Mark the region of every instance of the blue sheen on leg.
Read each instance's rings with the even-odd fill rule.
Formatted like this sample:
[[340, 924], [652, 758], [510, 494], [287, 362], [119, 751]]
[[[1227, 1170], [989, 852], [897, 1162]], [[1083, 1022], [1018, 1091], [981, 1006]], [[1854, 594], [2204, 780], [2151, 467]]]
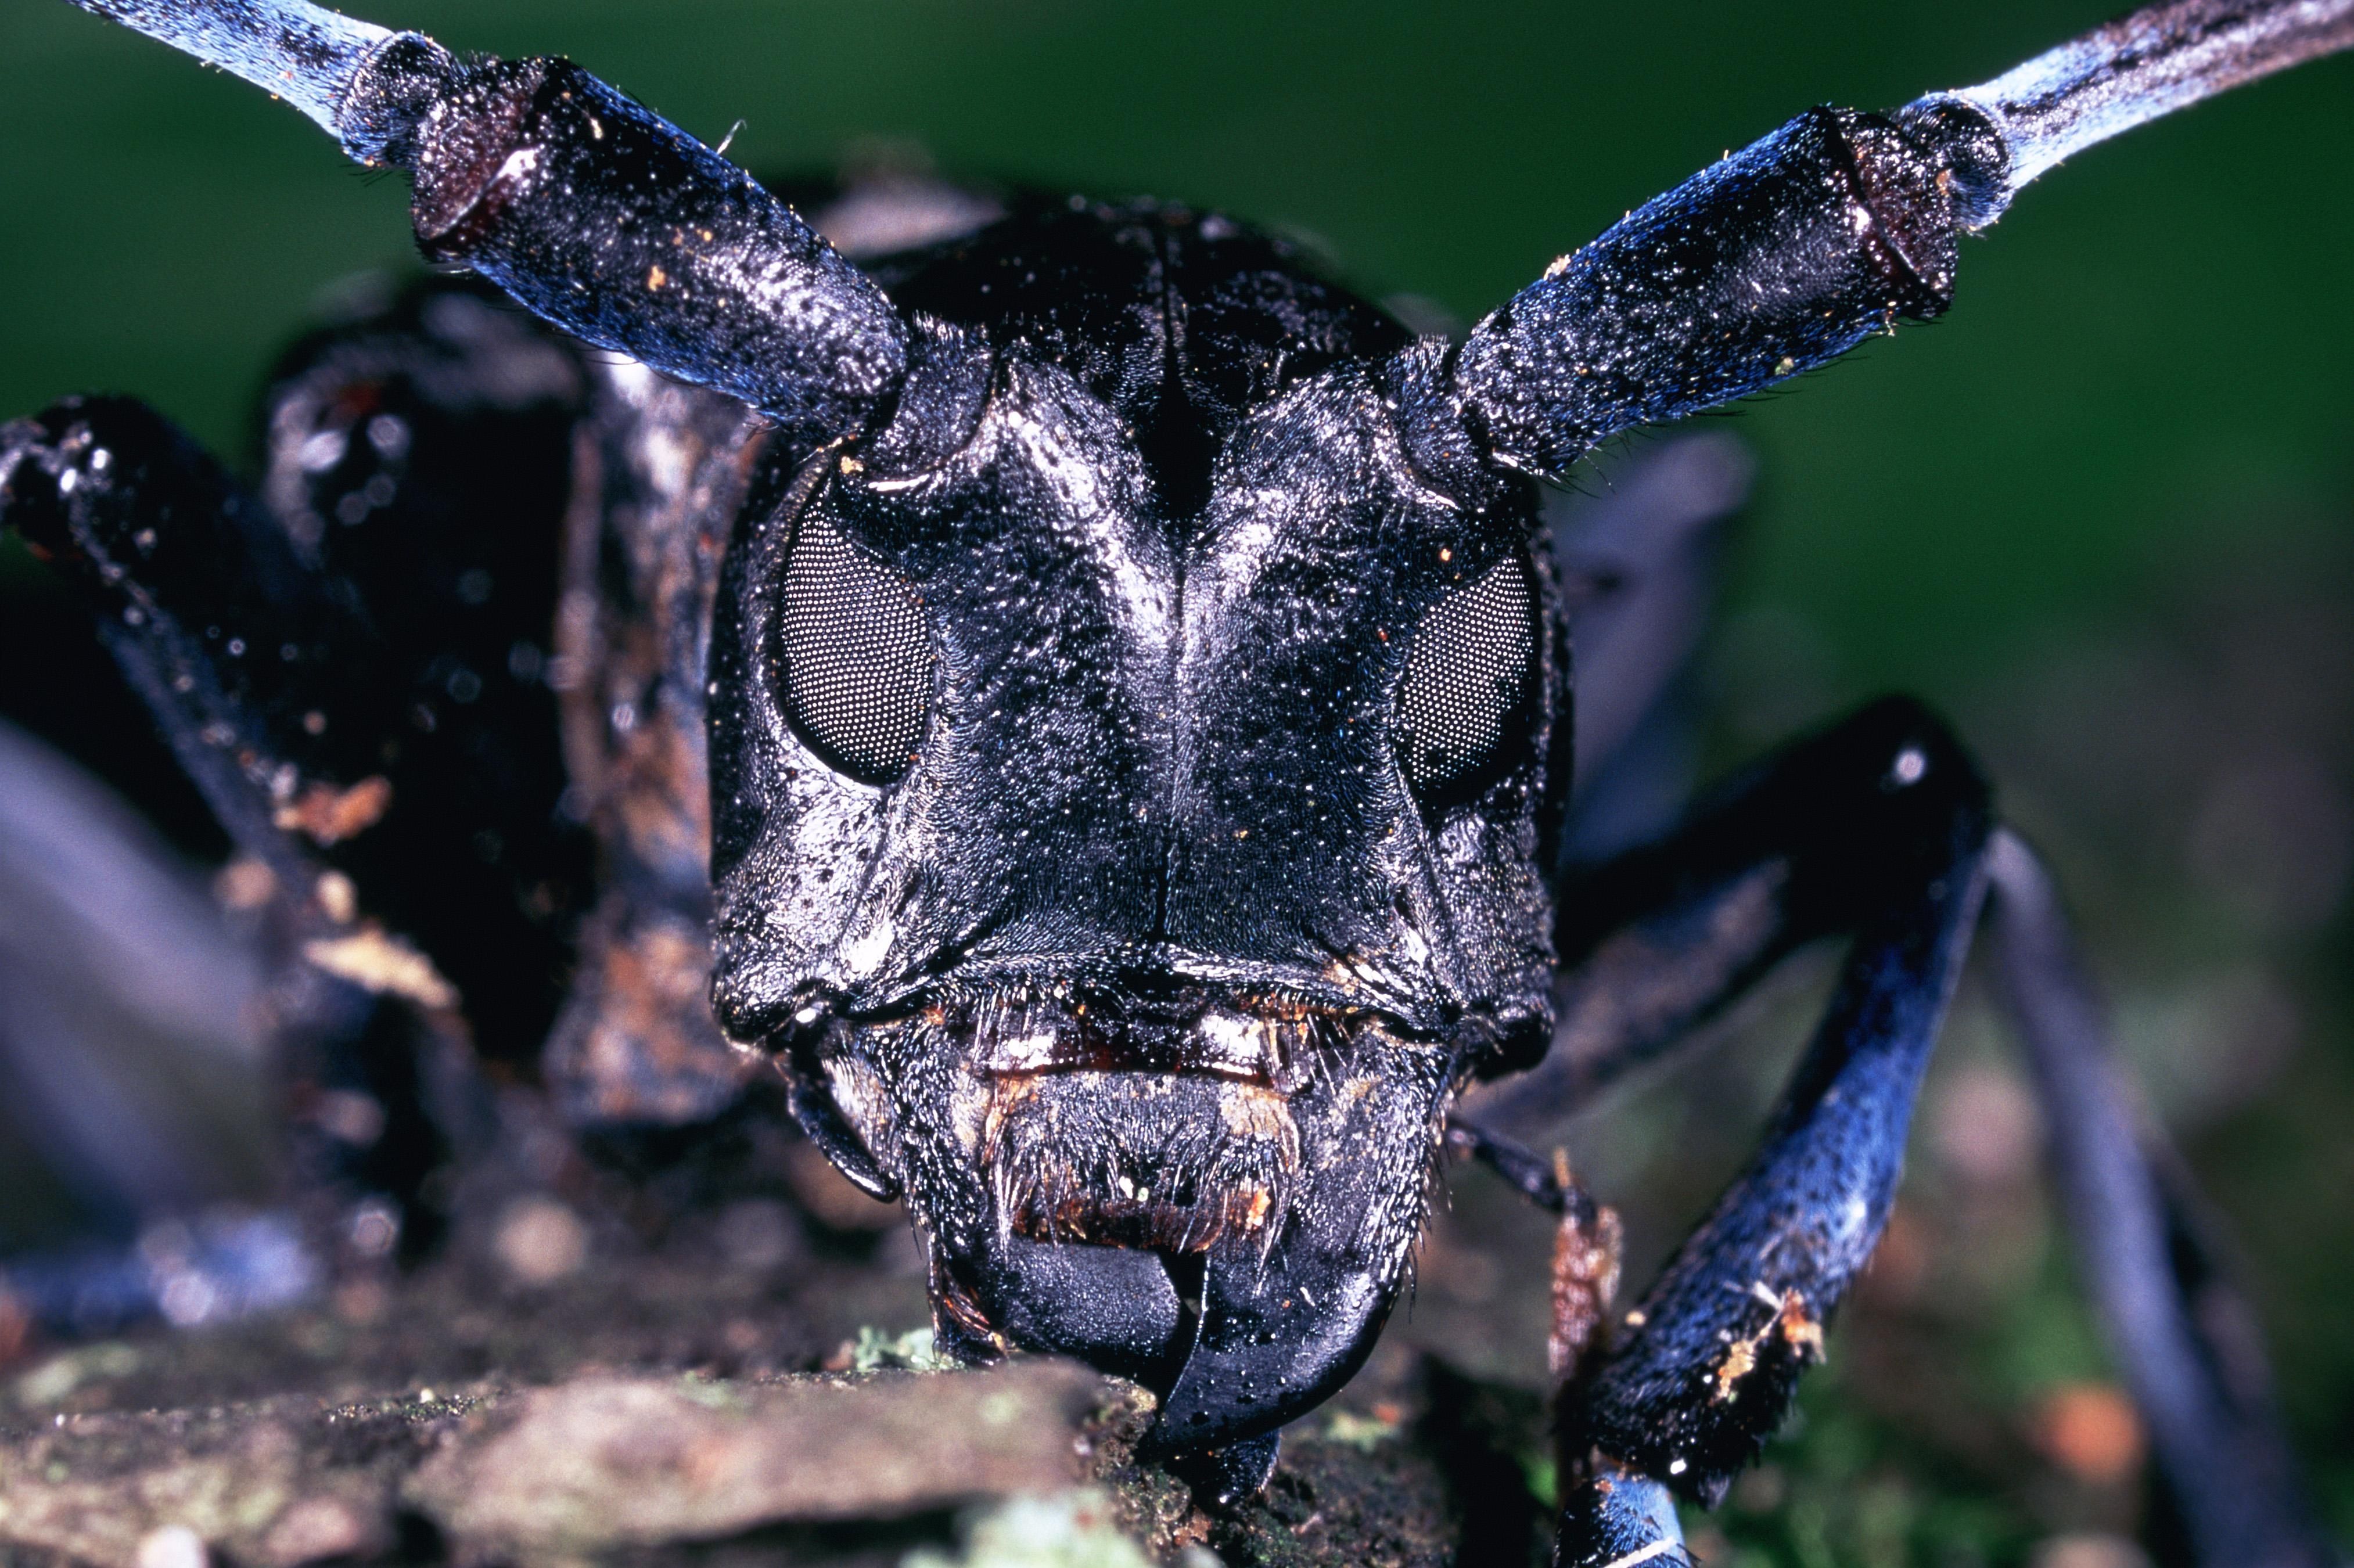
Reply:
[[1636, 1568], [1641, 1564], [1661, 1568], [1686, 1568], [1693, 1561], [1687, 1552], [1673, 1497], [1665, 1485], [1631, 1468], [1610, 1465], [1574, 1483], [1564, 1501], [1560, 1526], [1558, 1568]]

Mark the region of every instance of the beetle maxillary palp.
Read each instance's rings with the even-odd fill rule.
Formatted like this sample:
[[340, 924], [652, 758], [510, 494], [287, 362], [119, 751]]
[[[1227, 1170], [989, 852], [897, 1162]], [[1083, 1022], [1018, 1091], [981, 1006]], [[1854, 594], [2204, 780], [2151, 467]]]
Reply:
[[[1552, 1278], [1552, 1314], [1548, 1340], [1548, 1367], [1557, 1385], [1573, 1381], [1588, 1352], [1606, 1347], [1606, 1319], [1620, 1280], [1623, 1235], [1619, 1217], [1613, 1208], [1564, 1203], [1556, 1230]], [[1575, 1186], [1565, 1152], [1555, 1151], [1555, 1184], [1565, 1192]]]

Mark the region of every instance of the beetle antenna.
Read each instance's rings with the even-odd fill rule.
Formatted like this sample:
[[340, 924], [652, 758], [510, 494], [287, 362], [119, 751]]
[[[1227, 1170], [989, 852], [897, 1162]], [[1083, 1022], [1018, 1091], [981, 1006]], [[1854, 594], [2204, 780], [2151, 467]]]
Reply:
[[1967, 227], [1978, 229], [1994, 221], [2025, 185], [2079, 151], [2200, 100], [2331, 52], [2354, 47], [2354, 0], [2172, 0], [2141, 9], [2036, 57], [1985, 83], [1922, 98], [1907, 111], [1934, 112], [1943, 105], [1965, 104], [1990, 122], [2007, 154], [1999, 190], [1968, 192], [1977, 208], [1966, 215]]
[[288, 99], [364, 164], [409, 171], [416, 238], [428, 260], [471, 268], [552, 324], [597, 347], [620, 351], [669, 376], [734, 397], [787, 425], [791, 440], [813, 446], [856, 432], [895, 391], [907, 366], [907, 332], [885, 295], [752, 177], [674, 125], [563, 58], [461, 60], [427, 37], [353, 21], [302, 0], [71, 0]]
[[1476, 325], [1433, 379], [1401, 401], [1454, 440], [1467, 434], [1492, 470], [1557, 475], [1601, 442], [1637, 426], [1679, 418], [1761, 390], [1827, 362], [1901, 321], [1929, 321], [1950, 306], [1962, 233], [1991, 225], [2027, 183], [2074, 152], [2215, 93], [2354, 45], [2354, 0], [2162, 0], [1978, 86], [1927, 95], [1885, 116], [1824, 106], [1808, 111], [1635, 211]]
[[106, 17], [239, 77], [287, 101], [316, 123], [340, 137], [338, 117], [351, 87], [375, 50], [396, 35], [388, 28], [350, 18], [300, 0], [69, 0], [80, 8]]

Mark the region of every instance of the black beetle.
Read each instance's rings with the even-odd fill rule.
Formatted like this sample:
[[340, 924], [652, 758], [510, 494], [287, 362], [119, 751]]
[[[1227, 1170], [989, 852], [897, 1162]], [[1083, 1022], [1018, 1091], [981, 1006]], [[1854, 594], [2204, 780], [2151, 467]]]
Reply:
[[[734, 1092], [741, 1053], [775, 1058], [801, 1127], [862, 1187], [907, 1198], [927, 1247], [939, 1336], [960, 1356], [1062, 1350], [1150, 1384], [1162, 1402], [1149, 1447], [1226, 1499], [1264, 1481], [1279, 1430], [1355, 1371], [1396, 1294], [1449, 1136], [1560, 1209], [1579, 1255], [1608, 1256], [1606, 1211], [1449, 1110], [1463, 1086], [1556, 1059], [1595, 1076], [1661, 1050], [1808, 938], [1853, 933], [1846, 976], [1756, 1160], [1611, 1337], [1567, 1347], [1565, 1562], [1652, 1561], [1674, 1546], [1670, 1490], [1712, 1503], [1774, 1424], [1886, 1217], [1914, 1088], [1981, 910], [1999, 930], [2080, 1221], [2105, 1240], [2094, 1284], [2142, 1363], [2137, 1390], [2198, 1552], [2211, 1561], [2318, 1561], [2251, 1361], [2212, 1340], [2189, 1303], [2207, 1270], [2182, 1209], [2115, 1095], [2046, 880], [1962, 748], [1917, 705], [1881, 702], [1721, 786], [1670, 837], [1596, 867], [1564, 866], [1569, 647], [1534, 485], [1628, 427], [1680, 418], [1784, 380], [1950, 302], [1958, 245], [2061, 156], [2208, 93], [2354, 41], [2354, 5], [2181, 2], [2139, 14], [1987, 84], [1878, 115], [1817, 108], [1638, 210], [1454, 341], [1416, 336], [1261, 234], [1190, 208], [1018, 196], [1001, 209], [927, 190], [871, 202], [859, 263], [722, 156], [563, 59], [477, 60], [294, 3], [86, 2], [284, 95], [364, 163], [410, 173], [418, 241], [569, 334], [553, 340], [444, 285], [298, 354], [281, 373], [271, 468], [258, 499], [137, 404], [79, 399], [9, 427], [0, 454], [6, 522], [90, 590], [119, 657], [239, 847], [268, 869], [292, 948], [345, 989], [548, 1042], [548, 1075], [578, 1121], [705, 1116]], [[561, 538], [575, 558], [563, 603], [512, 602], [458, 651], [432, 619], [491, 599], [486, 556]], [[498, 653], [513, 626], [553, 608], [569, 753], [554, 768], [537, 654]], [[705, 930], [719, 1041], [695, 1012], [631, 1008], [650, 970], [701, 977]], [[357, 875], [403, 863], [409, 893], [362, 913], [321, 892], [314, 851]], [[514, 951], [571, 947], [582, 918], [563, 1005], [498, 984]], [[493, 447], [544, 479], [507, 498], [473, 483]], [[352, 533], [444, 485], [430, 531]], [[602, 859], [548, 807], [567, 769]], [[1606, 1298], [1606, 1260], [1564, 1284]]]

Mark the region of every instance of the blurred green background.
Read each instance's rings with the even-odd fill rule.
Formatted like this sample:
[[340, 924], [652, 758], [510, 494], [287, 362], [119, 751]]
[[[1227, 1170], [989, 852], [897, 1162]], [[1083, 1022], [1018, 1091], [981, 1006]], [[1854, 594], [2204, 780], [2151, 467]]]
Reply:
[[[1468, 321], [1638, 201], [1819, 101], [1874, 106], [1987, 77], [2105, 16], [2104, 3], [1903, 7], [1819, 0], [1765, 5], [1051, 3], [1047, 0], [873, 0], [855, 5], [596, 0], [400, 0], [374, 19], [429, 30], [460, 48], [567, 52], [714, 142], [742, 118], [736, 154], [755, 167], [806, 166], [876, 138], [923, 147], [945, 168], [1193, 200], [1315, 237], [1370, 290], [1426, 294]], [[2093, 153], [2031, 191], [1988, 240], [1968, 245], [1956, 312], [1738, 417], [1769, 476], [1749, 587], [1808, 616], [1843, 665], [1935, 691], [2001, 653], [2041, 617], [2129, 598], [2153, 546], [2196, 533], [2221, 497], [2261, 496], [2268, 514], [2322, 507], [2349, 483], [2354, 334], [2343, 304], [2354, 243], [2354, 61], [2335, 60], [2225, 98]], [[6, 214], [0, 406], [26, 409], [69, 389], [138, 389], [211, 440], [234, 443], [258, 369], [332, 279], [405, 255], [402, 194], [345, 165], [329, 142], [281, 105], [49, 0], [12, 0], [0, 16], [0, 210]]]
[[[2070, 877], [2133, 1054], [2246, 1244], [2300, 1437], [2342, 1536], [2354, 1525], [2354, 1027], [2345, 886], [2354, 846], [2354, 58], [2338, 58], [2232, 95], [2086, 154], [2030, 190], [1990, 237], [1967, 244], [1956, 311], [1723, 418], [1761, 458], [1759, 494], [1738, 545], [1731, 609], [1708, 663], [1723, 753], [1735, 756], [1876, 688], [1908, 686], [1955, 713]], [[1876, 106], [1988, 77], [2107, 15], [2104, 2], [1898, 7], [1845, 0], [1727, 5], [1134, 4], [1125, 0], [879, 0], [833, 6], [727, 0], [386, 0], [370, 18], [501, 54], [563, 51], [714, 143], [741, 119], [733, 155], [758, 169], [811, 168], [879, 144], [962, 174], [1193, 200], [1310, 238], [1371, 294], [1410, 294], [1467, 323], [1637, 203], [1816, 101]], [[264, 365], [339, 277], [408, 261], [403, 187], [360, 174], [288, 109], [52, 0], [6, 0], [0, 41], [0, 415], [79, 390], [136, 390], [224, 451], [245, 454], [247, 407]], [[1910, 1294], [1868, 1295], [1772, 1493], [1724, 1515], [1739, 1560], [1806, 1564], [2019, 1560], [2084, 1568], [2133, 1511], [2052, 1457], [2052, 1393], [2102, 1377], [2031, 1180], [1976, 1136], [2018, 1114], [2015, 1075], [1967, 1001], [1906, 1191], [1927, 1255]], [[1728, 1165], [1765, 1072], [1718, 1056], [1719, 1092], [1648, 1091], [1587, 1137], [1601, 1166], [1666, 1193], [1637, 1243], [1655, 1248]], [[1928, 1338], [1912, 1363], [1972, 1368], [1946, 1416], [2009, 1435], [1989, 1448], [1867, 1388], [1876, 1325]], [[1510, 1310], [1453, 1317], [1430, 1264], [1418, 1319], [1516, 1366]], [[1999, 1278], [1936, 1272], [2009, 1257]], [[0, 546], [0, 583], [32, 569]]]

